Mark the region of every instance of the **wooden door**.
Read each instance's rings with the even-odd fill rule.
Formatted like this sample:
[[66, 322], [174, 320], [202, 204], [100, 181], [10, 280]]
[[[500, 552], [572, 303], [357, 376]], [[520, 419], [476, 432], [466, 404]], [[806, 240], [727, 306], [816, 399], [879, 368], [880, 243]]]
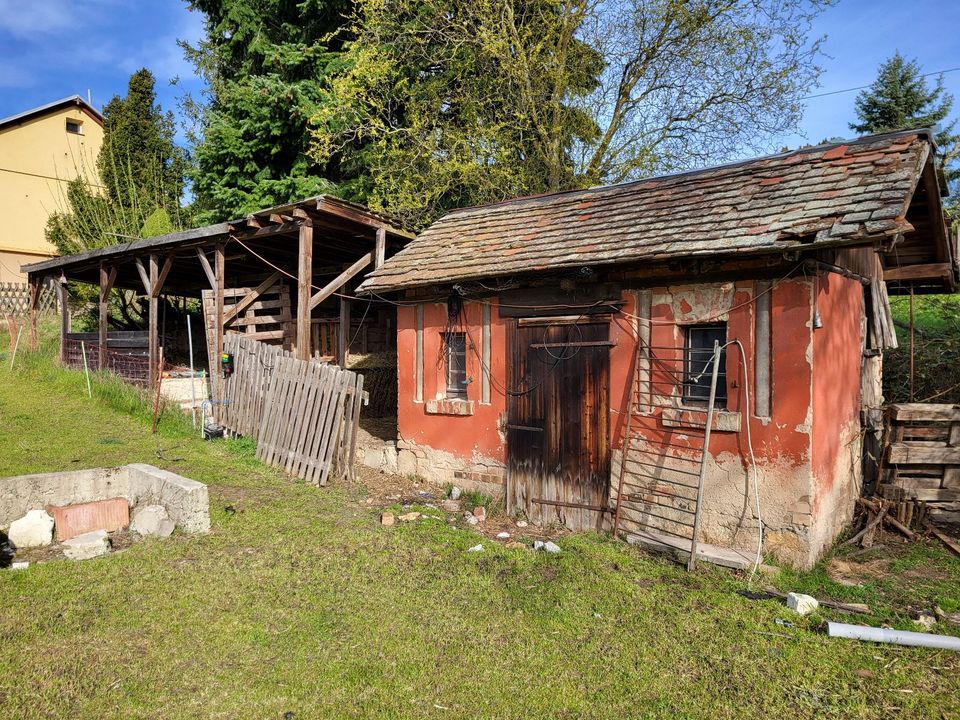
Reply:
[[572, 529], [601, 529], [605, 514], [593, 508], [606, 507], [609, 495], [610, 451], [609, 410], [609, 320], [579, 319], [565, 321], [555, 318], [522, 318], [511, 322], [508, 343], [508, 388], [507, 439], [508, 445], [507, 504], [509, 512], [524, 511], [534, 522], [559, 522]]

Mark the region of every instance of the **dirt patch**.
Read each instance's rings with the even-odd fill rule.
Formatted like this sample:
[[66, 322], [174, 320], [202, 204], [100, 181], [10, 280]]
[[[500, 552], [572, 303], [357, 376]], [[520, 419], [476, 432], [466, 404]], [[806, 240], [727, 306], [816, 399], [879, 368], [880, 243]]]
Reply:
[[889, 568], [892, 562], [892, 558], [880, 558], [859, 562], [837, 558], [833, 558], [827, 568], [827, 575], [835, 582], [842, 585], [853, 587], [859, 586], [866, 582], [877, 580], [889, 575]]

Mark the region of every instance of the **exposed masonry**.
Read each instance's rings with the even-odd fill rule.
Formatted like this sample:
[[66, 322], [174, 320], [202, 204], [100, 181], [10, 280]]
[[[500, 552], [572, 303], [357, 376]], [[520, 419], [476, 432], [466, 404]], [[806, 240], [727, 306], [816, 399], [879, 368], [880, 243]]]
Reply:
[[15, 476], [0, 480], [0, 528], [6, 528], [12, 522], [33, 509], [42, 509], [47, 506], [66, 506], [119, 497], [126, 498], [132, 509], [140, 505], [163, 505], [179, 530], [189, 533], [207, 532], [210, 527], [208, 492], [206, 485], [147, 464], [132, 464], [120, 467]]

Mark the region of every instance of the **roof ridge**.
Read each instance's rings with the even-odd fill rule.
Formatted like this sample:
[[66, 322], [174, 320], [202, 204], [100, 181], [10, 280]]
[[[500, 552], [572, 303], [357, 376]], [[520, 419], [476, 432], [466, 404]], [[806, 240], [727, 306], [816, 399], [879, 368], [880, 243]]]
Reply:
[[677, 171], [619, 183], [612, 183], [588, 187], [521, 196], [484, 204], [467, 206], [450, 210], [435, 222], [441, 222], [451, 216], [474, 210], [505, 206], [514, 203], [520, 204], [541, 199], [595, 193], [612, 190], [626, 189], [636, 185], [689, 179], [714, 171], [745, 169], [755, 164], [799, 154], [808, 154], [846, 145], [862, 144], [880, 139], [901, 135], [924, 135], [932, 142], [933, 130], [925, 127], [918, 127], [861, 136], [849, 139], [837, 140], [778, 153], [712, 165], [694, 169]]

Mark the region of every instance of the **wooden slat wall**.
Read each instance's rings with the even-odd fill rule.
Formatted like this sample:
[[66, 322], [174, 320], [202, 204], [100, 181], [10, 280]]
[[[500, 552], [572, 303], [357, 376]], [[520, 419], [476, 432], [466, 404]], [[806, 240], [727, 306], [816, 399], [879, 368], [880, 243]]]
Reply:
[[884, 484], [902, 489], [907, 497], [927, 502], [931, 517], [948, 522], [960, 522], [960, 405], [911, 403], [891, 405], [886, 412], [887, 425], [884, 478]]
[[222, 383], [223, 393], [220, 423], [229, 431], [258, 440], [257, 457], [311, 483], [324, 486], [331, 478], [352, 480], [361, 402], [363, 398], [363, 376], [323, 362], [298, 360], [282, 348], [236, 335], [226, 335], [223, 349], [234, 356], [234, 374]]

